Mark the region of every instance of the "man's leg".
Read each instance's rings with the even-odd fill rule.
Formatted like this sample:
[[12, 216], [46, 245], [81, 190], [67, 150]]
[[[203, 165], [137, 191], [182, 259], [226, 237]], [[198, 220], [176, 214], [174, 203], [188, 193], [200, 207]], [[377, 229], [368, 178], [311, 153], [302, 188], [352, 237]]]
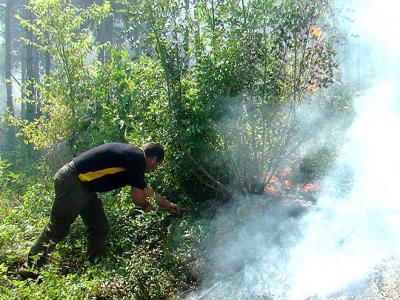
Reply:
[[46, 226], [38, 238], [35, 243], [31, 248], [28, 255], [28, 259], [27, 262], [29, 267], [35, 266], [33, 267], [37, 268], [40, 268], [46, 263], [49, 253], [53, 250], [56, 243], [52, 241], [48, 234], [46, 233], [48, 225], [46, 225]]
[[108, 231], [108, 223], [106, 215], [104, 211], [103, 205], [100, 199], [94, 194], [81, 213], [81, 216], [87, 228], [88, 238], [88, 246], [87, 253], [89, 261], [94, 262], [98, 258], [104, 253], [107, 239]]
[[69, 232], [71, 224], [72, 224], [88, 202], [92, 193], [88, 193], [79, 180], [76, 175], [74, 169], [67, 165], [64, 165], [56, 174], [54, 177], [55, 187], [55, 200], [52, 207], [49, 223], [45, 227], [38, 239], [32, 247], [28, 255], [28, 265], [39, 268], [46, 262], [48, 254], [54, 249], [55, 245], [65, 237]]
[[57, 243], [67, 236], [69, 232], [71, 224], [73, 223], [79, 214], [79, 209], [72, 205], [72, 202], [67, 199], [56, 197], [55, 201], [52, 208], [49, 223], [47, 224], [37, 240], [30, 250], [28, 257], [28, 265], [30, 266], [34, 265], [35, 267], [39, 268], [45, 264], [47, 260], [47, 257], [54, 248]]

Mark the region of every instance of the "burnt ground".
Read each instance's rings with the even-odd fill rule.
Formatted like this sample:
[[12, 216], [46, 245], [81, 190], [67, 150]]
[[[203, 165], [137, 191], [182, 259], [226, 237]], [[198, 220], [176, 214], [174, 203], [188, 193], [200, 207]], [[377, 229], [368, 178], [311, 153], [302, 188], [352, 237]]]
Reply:
[[[216, 238], [213, 242], [212, 250], [224, 257], [223, 261], [219, 259], [209, 261], [205, 264], [210, 264], [217, 270], [213, 275], [213, 281], [187, 298], [183, 297], [181, 299], [254, 299], [277, 300], [285, 299], [285, 290], [273, 294], [267, 291], [257, 295], [247, 291], [242, 292], [228, 291], [231, 284], [221, 286], [221, 281], [232, 278], [231, 287], [235, 291], [238, 279], [234, 277], [249, 265], [256, 265], [255, 261], [261, 259], [253, 251], [252, 246], [243, 246], [245, 255], [236, 256], [231, 254], [237, 251], [226, 246], [225, 242], [240, 238], [238, 232], [231, 229], [237, 226], [241, 219], [252, 222], [250, 216], [258, 220], [260, 216], [268, 212], [270, 216], [282, 215], [277, 219], [272, 221], [262, 217], [263, 222], [256, 221], [258, 226], [250, 228], [247, 233], [251, 235], [260, 231], [259, 226], [273, 228], [274, 235], [268, 235], [273, 243], [286, 245], [288, 241], [283, 238], [289, 227], [295, 235], [297, 220], [316, 204], [318, 193], [306, 192], [301, 190], [294, 193], [282, 194], [278, 195], [274, 193], [266, 194], [262, 197], [249, 198], [242, 200], [240, 205], [236, 206], [235, 211], [230, 211], [222, 222], [217, 223], [215, 232]], [[384, 261], [371, 272], [367, 277], [353, 283], [329, 295], [323, 296], [313, 295], [303, 300], [348, 300], [352, 299], [363, 300], [396, 299], [400, 299], [400, 260], [393, 258]], [[254, 245], [258, 245], [259, 240], [254, 240]], [[246, 238], [244, 242], [253, 241]]]
[[[245, 269], [249, 266], [255, 269], [255, 273], [262, 277], [264, 272], [271, 272], [271, 269], [256, 268], [259, 263], [264, 257], [262, 253], [268, 252], [270, 246], [279, 252], [278, 260], [286, 254], [285, 249], [295, 242], [301, 231], [299, 220], [311, 210], [318, 209], [318, 199], [322, 191], [319, 182], [300, 182], [287, 171], [272, 178], [261, 195], [247, 195], [242, 197], [222, 208], [210, 218], [213, 235], [207, 248], [208, 254], [202, 264], [207, 270], [201, 270], [196, 286], [191, 291], [178, 299], [230, 299], [285, 300], [288, 285], [278, 283], [279, 290], [274, 289], [274, 283], [256, 278], [248, 279], [243, 276]], [[400, 299], [400, 260], [392, 258], [381, 262], [369, 275], [331, 294], [322, 296], [314, 295], [300, 300], [346, 300], [355, 299], [359, 300]], [[344, 178], [343, 181], [325, 191], [345, 196], [352, 188], [351, 178]], [[241, 286], [244, 279], [255, 284], [260, 281], [266, 284], [256, 293], [250, 285]], [[264, 252], [258, 250], [267, 244]], [[280, 273], [278, 261], [276, 274]], [[272, 258], [271, 263], [277, 262]]]

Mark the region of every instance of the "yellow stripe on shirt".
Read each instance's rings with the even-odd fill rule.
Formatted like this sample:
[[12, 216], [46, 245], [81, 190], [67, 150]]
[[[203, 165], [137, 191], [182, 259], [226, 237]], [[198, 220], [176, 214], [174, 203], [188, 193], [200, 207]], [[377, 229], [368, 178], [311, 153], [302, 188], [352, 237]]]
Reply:
[[84, 174], [79, 174], [79, 179], [83, 182], [87, 182], [101, 177], [107, 175], [118, 173], [126, 170], [124, 169], [126, 168], [118, 167], [111, 167], [113, 168], [108, 168], [91, 172], [83, 173]]

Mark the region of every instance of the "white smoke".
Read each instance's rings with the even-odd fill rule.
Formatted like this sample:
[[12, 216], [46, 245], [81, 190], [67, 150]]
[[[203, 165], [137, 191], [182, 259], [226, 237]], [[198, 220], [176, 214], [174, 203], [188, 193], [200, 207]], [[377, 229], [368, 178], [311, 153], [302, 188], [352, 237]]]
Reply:
[[[304, 299], [311, 296], [329, 299], [330, 294], [363, 279], [383, 260], [396, 257], [400, 244], [398, 230], [400, 223], [400, 200], [398, 196], [398, 173], [400, 169], [400, 94], [398, 88], [400, 76], [400, 35], [396, 32], [400, 26], [400, 3], [396, 0], [360, 0], [351, 2], [353, 23], [348, 23], [349, 34], [357, 34], [357, 39], [352, 43], [363, 46], [355, 49], [366, 49], [368, 56], [353, 51], [352, 55], [359, 56], [361, 63], [357, 66], [350, 65], [351, 68], [361, 68], [358, 73], [359, 79], [372, 83], [355, 101], [356, 118], [347, 133], [348, 142], [343, 149], [338, 166], [323, 182], [323, 193], [313, 208], [301, 218], [291, 218], [291, 211], [280, 206], [271, 206], [268, 216], [256, 208], [274, 202], [263, 199], [246, 199], [231, 206], [217, 221], [214, 227], [225, 232], [226, 239], [209, 246], [209, 270], [201, 288], [192, 298], [199, 299]], [[345, 192], [340, 188], [342, 178], [348, 176], [350, 172], [352, 179], [351, 188]], [[243, 217], [243, 221], [231, 220], [239, 216]]]
[[[348, 132], [349, 142], [344, 149], [340, 159], [343, 164], [351, 167], [354, 180], [351, 192], [345, 196], [331, 192], [322, 196], [318, 201], [318, 208], [303, 219], [304, 239], [295, 247], [290, 255], [288, 272], [293, 275], [289, 299], [303, 299], [307, 296], [315, 294], [325, 295], [343, 287], [352, 282], [363, 278], [379, 263], [396, 255], [400, 245], [397, 229], [400, 224], [400, 204], [398, 200], [397, 173], [400, 167], [400, 144], [394, 133], [400, 129], [400, 116], [393, 106], [396, 100], [395, 88], [390, 83], [385, 83], [375, 88], [356, 100], [357, 118]], [[338, 175], [336, 171], [335, 176], [326, 179], [326, 186], [335, 186]]]

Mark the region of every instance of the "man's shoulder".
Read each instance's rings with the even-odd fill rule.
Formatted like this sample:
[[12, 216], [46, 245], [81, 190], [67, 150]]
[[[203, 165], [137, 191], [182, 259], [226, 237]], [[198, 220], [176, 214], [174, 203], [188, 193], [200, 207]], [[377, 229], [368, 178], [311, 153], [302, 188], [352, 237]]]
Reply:
[[134, 163], [136, 163], [135, 162], [140, 164], [144, 163], [145, 159], [144, 158], [143, 152], [140, 148], [136, 147], [132, 144], [126, 143], [116, 143], [119, 148], [128, 158], [128, 160]]
[[140, 149], [132, 144], [128, 143], [114, 142], [110, 142], [98, 146], [95, 148], [104, 148], [120, 150], [140, 153]]
[[86, 151], [78, 155], [75, 160], [89, 159], [97, 157], [112, 156], [116, 157], [121, 155], [125, 156], [126, 155], [140, 155], [141, 151], [132, 144], [124, 143], [111, 142], [107, 143], [101, 144]]

